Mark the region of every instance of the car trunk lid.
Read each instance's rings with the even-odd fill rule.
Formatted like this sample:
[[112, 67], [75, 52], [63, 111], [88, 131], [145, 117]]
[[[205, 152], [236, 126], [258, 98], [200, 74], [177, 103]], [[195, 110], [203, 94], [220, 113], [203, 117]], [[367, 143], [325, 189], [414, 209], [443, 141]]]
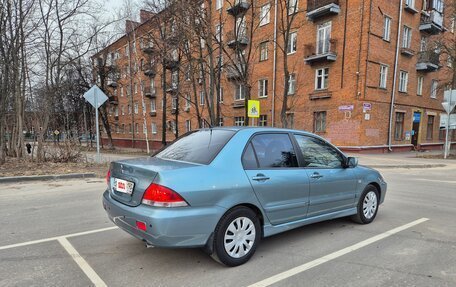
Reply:
[[[134, 159], [112, 162], [110, 167], [111, 175], [109, 187], [112, 198], [124, 204], [131, 206], [138, 206], [141, 202], [145, 191], [151, 183], [155, 181], [160, 171], [167, 170], [190, 167], [195, 166], [195, 164], [173, 161], [160, 159], [155, 157], [149, 157], [147, 158], [142, 158]], [[114, 183], [116, 179], [123, 180], [134, 184], [131, 194], [118, 191]]]

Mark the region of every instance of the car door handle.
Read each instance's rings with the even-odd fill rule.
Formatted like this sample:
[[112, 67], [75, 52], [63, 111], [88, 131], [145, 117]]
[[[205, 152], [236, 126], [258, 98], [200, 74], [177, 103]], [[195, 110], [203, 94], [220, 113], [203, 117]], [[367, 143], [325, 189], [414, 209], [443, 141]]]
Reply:
[[263, 174], [257, 174], [256, 176], [252, 177], [252, 180], [259, 181], [265, 181], [271, 179]]
[[310, 177], [314, 179], [319, 179], [324, 176], [322, 175], [321, 175], [318, 173], [313, 173]]

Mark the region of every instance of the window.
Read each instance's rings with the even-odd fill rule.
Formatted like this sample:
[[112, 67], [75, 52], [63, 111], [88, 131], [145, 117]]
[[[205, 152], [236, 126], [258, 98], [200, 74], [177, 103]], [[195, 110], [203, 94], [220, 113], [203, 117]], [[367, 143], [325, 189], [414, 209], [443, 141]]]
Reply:
[[121, 115], [125, 115], [125, 106], [122, 105], [121, 108]]
[[298, 12], [298, 0], [288, 0], [287, 2], [288, 6], [287, 4], [288, 11], [288, 15], [291, 15], [297, 12]]
[[137, 85], [137, 83], [134, 83], [134, 94], [137, 94], [138, 90]]
[[263, 127], [267, 126], [267, 115], [260, 115], [258, 125]]
[[288, 134], [276, 133], [278, 134], [262, 134], [254, 136], [251, 142], [256, 153], [259, 165], [259, 168], [263, 169], [276, 168], [283, 168], [298, 167], [296, 152], [295, 152], [289, 136]]
[[427, 38], [426, 36], [422, 36], [420, 42], [420, 52], [423, 52], [427, 50]]
[[186, 132], [188, 132], [192, 130], [191, 127], [191, 120], [186, 120], [185, 124], [186, 130]]
[[245, 100], [245, 87], [241, 84], [236, 84], [235, 95], [235, 100], [237, 101], [241, 100]]
[[319, 112], [314, 112], [314, 132], [325, 132], [326, 130], [326, 111], [317, 111]]
[[177, 71], [174, 71], [171, 76], [172, 86], [173, 89], [177, 89], [179, 80], [178, 73]]
[[329, 52], [330, 50], [331, 27], [331, 22], [328, 22], [318, 25], [317, 32], [317, 43], [316, 48], [317, 46], [316, 54], [320, 55], [321, 54], [325, 54]]
[[315, 88], [316, 90], [320, 90], [327, 89], [328, 87], [329, 68], [324, 68], [322, 69], [317, 69], [316, 71]]
[[260, 43], [260, 61], [264, 61], [268, 59], [268, 43], [267, 41], [265, 42]]
[[388, 66], [384, 65], [380, 65], [380, 78], [379, 87], [385, 89], [387, 88], [387, 82]]
[[128, 108], [128, 113], [131, 114], [132, 112], [131, 106], [129, 103]]
[[266, 5], [261, 6], [260, 11], [260, 26], [262, 26], [268, 24], [270, 21], [270, 4], [266, 4]]
[[200, 91], [200, 105], [204, 105], [205, 103], [205, 95], [204, 91]]
[[134, 103], [134, 113], [137, 114], [139, 113], [139, 107], [138, 103]]
[[295, 137], [302, 155], [303, 157], [303, 166], [307, 167], [318, 168], [341, 168], [344, 161], [343, 157], [337, 150], [332, 147], [327, 143], [319, 139], [307, 136], [299, 135], [295, 135]]
[[215, 27], [215, 35], [217, 42], [221, 42], [222, 38], [222, 26], [221, 24], [217, 24]]
[[200, 130], [189, 134], [179, 139], [167, 147], [155, 156], [159, 158], [203, 164], [209, 164], [217, 155], [220, 151], [235, 133], [234, 131], [218, 129], [214, 129], [210, 130]]
[[249, 170], [258, 168], [258, 165], [255, 154], [252, 147], [252, 143], [249, 143], [244, 153], [242, 158], [242, 162], [244, 169]]
[[262, 79], [258, 81], [258, 97], [267, 97], [268, 95], [268, 80], [266, 79]]
[[400, 71], [399, 80], [399, 92], [407, 93], [408, 81], [408, 72], [402, 71]]
[[294, 95], [296, 91], [296, 75], [294, 74], [290, 74], [288, 80], [288, 95]]
[[415, 7], [415, 2], [414, 4], [415, 0], [406, 0], [405, 3], [406, 6], [413, 8]]
[[129, 132], [131, 135], [132, 131], [132, 124], [129, 124]]
[[295, 53], [297, 48], [297, 32], [291, 32], [289, 35], [289, 37], [287, 45], [287, 53], [290, 54]]
[[177, 125], [175, 120], [173, 120], [172, 119], [171, 124], [172, 133], [175, 134], [177, 133]]
[[388, 41], [390, 41], [390, 36], [391, 22], [391, 18], [387, 16], [384, 16], [384, 20], [383, 35], [383, 40]]
[[435, 99], [437, 97], [438, 81], [436, 80], [432, 80], [431, 87], [431, 93], [430, 97]]
[[396, 112], [395, 129], [395, 130], [394, 134], [395, 140], [401, 140], [403, 139], [404, 121], [404, 113], [400, 112]]
[[246, 36], [246, 32], [247, 26], [245, 18], [245, 16], [237, 18], [236, 17], [236, 22], [237, 36], [240, 37]]
[[423, 88], [424, 77], [423, 76], [419, 76], [417, 79], [418, 83], [417, 81], [417, 95], [422, 96], [422, 92]]
[[143, 124], [143, 134], [146, 134], [147, 132], [147, 125], [145, 124]]
[[433, 115], [429, 115], [428, 117], [427, 128], [427, 132], [426, 139], [431, 140], [433, 139], [434, 120], [435, 116]]
[[117, 105], [115, 108], [115, 116], [118, 117], [119, 115], [119, 110]]
[[175, 110], [177, 109], [178, 99], [177, 97], [173, 97], [172, 100], [172, 109]]
[[224, 88], [220, 87], [218, 98], [219, 99], [219, 103], [223, 103], [224, 98], [222, 97], [224, 96], [223, 89]]
[[122, 124], [121, 127], [120, 133], [124, 134], [125, 132], [125, 124]]
[[234, 120], [234, 125], [237, 126], [244, 126], [245, 118], [244, 116], [239, 116], [241, 117], [235, 117]]
[[403, 33], [402, 48], [410, 48], [411, 46], [412, 29], [410, 27], [404, 26]]
[[152, 134], [157, 134], [157, 127], [156, 123], [151, 123], [151, 130]]
[[219, 118], [218, 126], [221, 126], [219, 127], [224, 126], [224, 118], [222, 117]]
[[135, 123], [135, 130], [136, 134], [139, 134], [139, 124], [137, 123]]
[[225, 0], [216, 0], [216, 10], [218, 10], [222, 8], [223, 6], [223, 1]]
[[124, 96], [124, 92], [123, 87], [121, 87], [120, 96], [123, 97]]
[[191, 95], [187, 94], [185, 96], [185, 109], [188, 110], [190, 109], [191, 103], [190, 96]]
[[151, 99], [150, 102], [150, 111], [152, 112], [156, 112], [156, 101], [155, 99]]

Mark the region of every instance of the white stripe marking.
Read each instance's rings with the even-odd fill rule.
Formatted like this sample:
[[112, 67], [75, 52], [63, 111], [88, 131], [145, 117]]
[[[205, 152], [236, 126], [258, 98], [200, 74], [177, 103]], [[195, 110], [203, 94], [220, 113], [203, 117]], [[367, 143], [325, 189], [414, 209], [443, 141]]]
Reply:
[[119, 228], [116, 226], [112, 226], [114, 227], [111, 227], [99, 229], [88, 231], [70, 234], [59, 236], [42, 239], [25, 242], [21, 243], [8, 245], [0, 247], [0, 250], [2, 250], [19, 247], [35, 244], [47, 242], [57, 240], [64, 237], [69, 238], [78, 236], [91, 234], [106, 231], [113, 230]]
[[304, 264], [283, 272], [253, 284], [247, 287], [264, 287], [269, 286], [290, 277], [327, 262], [337, 258], [371, 244], [380, 240], [384, 239], [397, 233], [429, 220], [428, 218], [422, 218], [417, 220], [385, 232], [340, 250], [327, 255]]
[[92, 268], [87, 262], [77, 251], [65, 237], [62, 237], [58, 239], [58, 241], [73, 259], [95, 286], [100, 287], [108, 287], [105, 283]]

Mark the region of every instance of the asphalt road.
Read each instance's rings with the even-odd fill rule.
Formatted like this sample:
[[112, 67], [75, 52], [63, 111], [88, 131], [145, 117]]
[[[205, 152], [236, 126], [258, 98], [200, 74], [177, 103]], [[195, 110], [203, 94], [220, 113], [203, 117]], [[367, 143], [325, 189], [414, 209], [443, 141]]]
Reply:
[[[90, 286], [94, 284], [112, 286], [249, 286], [258, 282], [281, 286], [456, 286], [456, 168], [450, 168], [381, 170], [390, 186], [385, 203], [381, 206], [376, 220], [371, 225], [358, 225], [347, 219], [333, 220], [304, 227], [263, 240], [255, 255], [247, 264], [234, 268], [225, 268], [197, 249], [146, 249], [143, 243], [122, 231], [112, 227], [101, 205], [101, 196], [106, 184], [101, 179], [43, 182], [4, 185], [0, 187], [0, 286]], [[422, 218], [430, 219], [422, 222], [412, 223]], [[398, 231], [390, 232], [398, 227], [403, 227]]]

